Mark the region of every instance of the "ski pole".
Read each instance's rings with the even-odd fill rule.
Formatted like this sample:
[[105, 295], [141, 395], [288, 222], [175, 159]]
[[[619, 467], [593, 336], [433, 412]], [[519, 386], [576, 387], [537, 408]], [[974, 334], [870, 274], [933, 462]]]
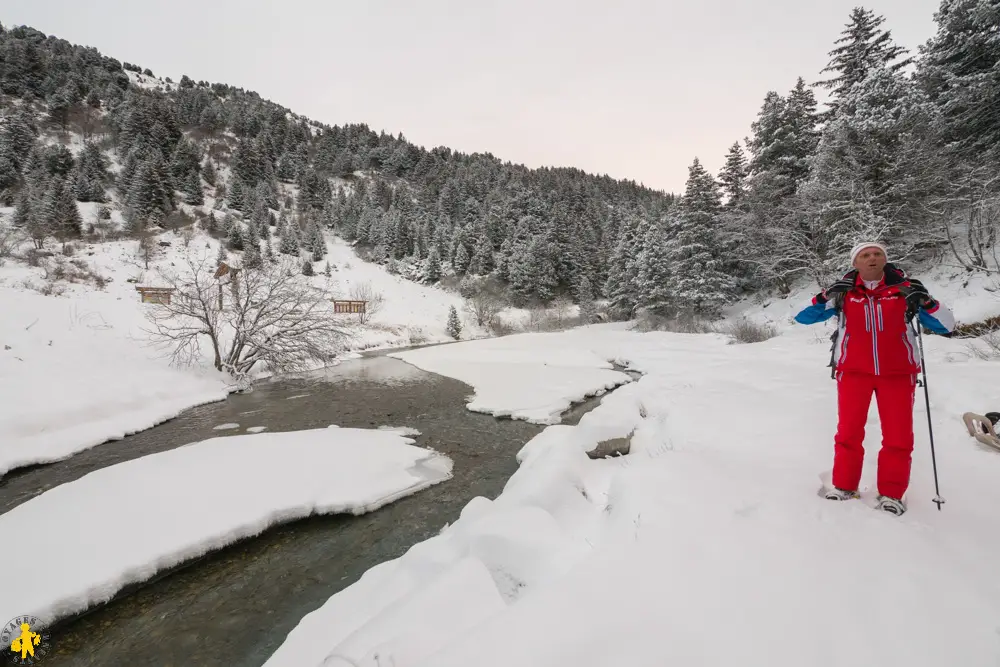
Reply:
[[935, 496], [933, 501], [937, 506], [940, 512], [941, 506], [945, 501], [940, 495], [932, 426], [927, 381], [926, 363], [922, 341], [922, 331], [919, 323], [918, 318], [914, 318], [914, 328], [916, 329], [920, 353], [923, 382], [927, 412], [927, 417], [930, 441], [935, 488]]

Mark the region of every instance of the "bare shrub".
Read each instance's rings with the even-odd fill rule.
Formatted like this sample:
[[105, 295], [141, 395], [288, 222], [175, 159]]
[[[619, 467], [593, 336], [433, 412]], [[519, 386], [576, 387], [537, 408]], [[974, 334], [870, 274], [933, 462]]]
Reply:
[[425, 343], [430, 339], [422, 327], [411, 325], [407, 327], [407, 333], [410, 344], [415, 345], [419, 345]]
[[187, 251], [179, 270], [161, 269], [158, 273], [163, 285], [175, 288], [171, 304], [154, 304], [147, 314], [151, 329], [147, 330], [153, 343], [167, 351], [173, 363], [186, 365], [200, 361], [202, 344], [210, 345], [215, 369], [226, 372], [239, 381], [247, 381], [251, 372], [261, 364], [274, 373], [301, 371], [332, 361], [346, 346], [351, 337], [349, 330], [333, 316], [325, 292], [298, 278], [293, 258], [284, 258], [254, 270], [243, 269], [225, 277], [225, 290], [214, 276], [216, 265], [212, 252], [195, 255]]
[[25, 253], [25, 260], [29, 267], [40, 267], [44, 257], [50, 256], [51, 252], [43, 251], [34, 247]]
[[974, 358], [986, 361], [1000, 359], [1000, 317], [991, 317], [981, 322], [957, 325], [953, 337], [967, 339], [966, 348], [970, 355]]
[[701, 317], [691, 313], [681, 313], [668, 317], [652, 313], [648, 311], [642, 311], [636, 319], [635, 330], [640, 332], [659, 331], [665, 331], [677, 333], [710, 333], [714, 332], [712, 325]]
[[39, 293], [45, 296], [61, 296], [67, 289], [67, 284], [50, 277], [39, 282], [31, 279], [26, 279], [21, 282], [21, 286], [25, 288]]
[[558, 331], [567, 329], [581, 324], [580, 316], [572, 314], [572, 303], [564, 299], [556, 299], [549, 308], [535, 307], [527, 309], [529, 316], [526, 325], [526, 330], [535, 332]]
[[496, 285], [485, 281], [469, 282], [463, 281], [461, 292], [465, 299], [463, 309], [478, 325], [492, 330], [499, 314], [507, 305], [502, 292]]
[[359, 313], [359, 320], [361, 324], [365, 324], [382, 309], [385, 301], [384, 294], [375, 290], [372, 286], [370, 282], [363, 282], [352, 286], [349, 295], [349, 300], [366, 301], [366, 308], [364, 313]]
[[499, 317], [494, 318], [491, 328], [491, 333], [495, 336], [505, 336], [524, 332], [523, 327], [505, 320], [498, 316]]
[[724, 324], [717, 329], [719, 333], [723, 333], [733, 338], [732, 342], [743, 344], [762, 342], [778, 336], [777, 327], [770, 323], [757, 323], [744, 316], [736, 320]]
[[92, 284], [100, 289], [104, 288], [111, 280], [97, 273], [84, 259], [78, 258], [68, 260], [59, 255], [43, 256], [33, 255], [37, 262], [36, 266], [42, 269], [44, 281], [52, 283], [61, 282], [81, 284]]
[[966, 348], [971, 357], [985, 361], [988, 361], [1000, 359], [1000, 331], [985, 334], [966, 343]]
[[954, 337], [959, 338], [973, 338], [1000, 331], [1000, 316], [994, 316], [979, 322], [964, 324], [958, 324], [955, 328]]
[[4, 264], [5, 260], [13, 256], [25, 239], [25, 237], [22, 231], [11, 226], [0, 224], [0, 267]]

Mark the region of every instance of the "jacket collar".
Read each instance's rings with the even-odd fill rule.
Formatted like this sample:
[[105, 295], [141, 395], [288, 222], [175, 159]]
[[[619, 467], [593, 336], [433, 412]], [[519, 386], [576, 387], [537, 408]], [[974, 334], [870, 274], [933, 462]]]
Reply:
[[[891, 263], [886, 263], [884, 270], [884, 280], [883, 285], [886, 287], [897, 286], [908, 281], [904, 271], [900, 268]], [[857, 269], [853, 269], [844, 275], [844, 279], [852, 280], [856, 286], [863, 286], [863, 282]]]

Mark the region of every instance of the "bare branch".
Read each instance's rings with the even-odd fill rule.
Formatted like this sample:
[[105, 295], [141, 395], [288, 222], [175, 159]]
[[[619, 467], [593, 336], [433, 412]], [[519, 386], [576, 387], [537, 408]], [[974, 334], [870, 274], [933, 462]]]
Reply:
[[147, 316], [153, 327], [148, 331], [154, 344], [165, 347], [176, 364], [189, 364], [202, 360], [202, 344], [210, 344], [215, 368], [239, 379], [263, 367], [274, 373], [308, 370], [333, 361], [345, 348], [352, 335], [333, 315], [332, 307], [323, 291], [313, 287], [289, 269], [295, 262], [291, 260], [268, 263], [259, 269], [238, 269], [219, 279], [215, 279], [216, 262], [213, 254], [189, 248], [180, 272], [159, 271], [161, 280], [176, 290], [170, 304], [154, 305]]
[[376, 291], [369, 282], [364, 282], [352, 286], [350, 292], [350, 300], [366, 301], [365, 313], [359, 313], [359, 320], [361, 324], [365, 323], [382, 309], [385, 301], [384, 295], [380, 292]]

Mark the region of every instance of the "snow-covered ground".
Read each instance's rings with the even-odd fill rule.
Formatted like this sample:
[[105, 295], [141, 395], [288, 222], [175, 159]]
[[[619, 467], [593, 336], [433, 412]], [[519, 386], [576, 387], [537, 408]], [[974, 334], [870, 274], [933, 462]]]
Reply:
[[[149, 344], [145, 313], [156, 306], [141, 303], [135, 285], [162, 286], [157, 271], [181, 264], [185, 246], [182, 235], [169, 232], [159, 237], [158, 254], [146, 269], [135, 240], [84, 244], [72, 258], [60, 258], [70, 271], [81, 276], [88, 271], [109, 281], [101, 288], [82, 276], [78, 282], [46, 279], [45, 269], [10, 260], [0, 267], [0, 399], [0, 477], [12, 468], [62, 459], [84, 449], [153, 426], [193, 406], [223, 399], [235, 386], [210, 367], [210, 358], [198, 367], [173, 367], [160, 351]], [[364, 326], [356, 326], [352, 346], [356, 350], [452, 340], [445, 330], [449, 306], [461, 309], [461, 298], [455, 293], [407, 281], [376, 265], [361, 261], [347, 244], [333, 236], [329, 240], [330, 279], [321, 274], [307, 280], [329, 292], [331, 298], [349, 298], [350, 288], [365, 283], [384, 296], [384, 307]], [[199, 233], [190, 240], [191, 247], [214, 253], [219, 242]], [[80, 204], [84, 221], [95, 219], [95, 204]], [[0, 210], [0, 225], [11, 217], [11, 208]], [[469, 336], [484, 334], [467, 323]], [[326, 260], [315, 263], [318, 273], [325, 267]]]
[[[272, 525], [315, 514], [365, 513], [452, 477], [450, 458], [413, 445], [414, 440], [392, 431], [330, 427], [325, 429], [214, 438], [107, 467], [53, 488], [0, 516], [0, 531], [15, 545], [0, 557], [0, 570], [9, 574], [0, 597], [0, 618], [32, 613], [50, 623], [107, 600], [126, 585], [145, 580], [163, 570], [262, 531]], [[30, 574], [22, 567], [26, 554], [30, 554]]]
[[[354, 344], [355, 349], [371, 349], [413, 344], [443, 342], [455, 340], [445, 332], [449, 308], [453, 305], [461, 314], [464, 300], [459, 294], [417, 283], [389, 273], [383, 266], [362, 261], [351, 246], [338, 237], [329, 237], [327, 246], [328, 256], [314, 265], [316, 272], [321, 274], [328, 260], [333, 270], [329, 282], [324, 274], [312, 278], [313, 284], [325, 286], [331, 293], [331, 297], [350, 300], [352, 289], [366, 284], [375, 292], [385, 296], [384, 303]], [[464, 321], [463, 326], [467, 337], [485, 335], [472, 322]]]
[[[645, 373], [608, 396], [576, 426], [553, 424], [521, 449], [519, 469], [495, 501], [476, 497], [455, 523], [397, 559], [378, 565], [301, 621], [267, 663], [268, 667], [328, 665], [458, 666], [755, 665], [994, 667], [1000, 663], [1000, 587], [994, 555], [1000, 552], [1000, 455], [967, 436], [960, 414], [1000, 409], [999, 363], [972, 358], [962, 340], [925, 336], [932, 418], [944, 508], [936, 508], [923, 390], [915, 405], [915, 449], [907, 514], [897, 517], [873, 510], [865, 500], [836, 503], [819, 498], [820, 476], [830, 471], [836, 416], [835, 386], [827, 367], [830, 325], [797, 326], [786, 323], [809, 290], [768, 307], [781, 335], [763, 343], [735, 346], [722, 334], [637, 333], [619, 325], [598, 325], [561, 333], [524, 335], [403, 353], [398, 356], [429, 371], [457, 376], [476, 387], [475, 409], [500, 411], [524, 418], [593, 389], [595, 377], [579, 372], [605, 370], [612, 359]], [[871, 495], [880, 438], [877, 407], [872, 401], [863, 484]], [[601, 440], [631, 436], [630, 455], [591, 461], [585, 453]], [[539, 386], [559, 377], [560, 389], [540, 398]], [[990, 305], [971, 302], [955, 306], [988, 312]], [[940, 298], [961, 296], [938, 285]]]
[[[923, 392], [915, 403], [916, 446], [908, 513], [898, 518], [872, 511], [864, 502], [830, 503], [815, 493], [830, 466], [836, 415], [835, 388], [827, 368], [831, 325], [800, 327], [790, 320], [817, 288], [803, 284], [789, 297], [733, 306], [727, 314], [775, 324], [781, 335], [755, 345], [731, 345], [725, 336], [633, 331], [624, 323], [468, 342], [395, 354], [414, 366], [464, 381], [476, 389], [468, 409], [550, 425], [518, 453], [519, 469], [496, 501], [474, 498], [456, 523], [392, 561], [380, 564], [303, 620], [267, 664], [271, 665], [605, 665], [610, 664], [879, 665], [1000, 665], [1000, 585], [993, 562], [1000, 544], [1000, 455], [967, 436], [960, 414], [1000, 409], [999, 362], [978, 360], [963, 340], [926, 337], [932, 416], [945, 509], [935, 507]], [[107, 598], [122, 585], [271, 524], [317, 511], [352, 511], [444, 478], [445, 467], [414, 471], [415, 453], [371, 461], [338, 458], [333, 478], [326, 467], [338, 453], [308, 433], [224, 437], [108, 468], [47, 492], [0, 518], [4, 535], [31, 535], [44, 559], [86, 552], [71, 568], [53, 561], [40, 569], [48, 574], [7, 585], [0, 607], [61, 616]], [[222, 399], [232, 388], [210, 368], [173, 368], [148, 345], [136, 284], [155, 284], [156, 269], [179, 261], [183, 237], [170, 233], [149, 271], [142, 266], [134, 241], [84, 245], [73, 259], [110, 281], [105, 287], [45, 281], [42, 270], [9, 261], [0, 271], [0, 475], [14, 467], [54, 460], [157, 423], [199, 403]], [[359, 259], [347, 244], [332, 237], [312, 283], [343, 299], [362, 282], [385, 295], [385, 306], [355, 337], [356, 350], [451, 340], [444, 329], [450, 305], [462, 310], [458, 294], [413, 283]], [[1000, 314], [991, 281], [943, 267], [919, 275], [964, 323]], [[618, 387], [575, 426], [555, 423], [570, 403]], [[872, 401], [864, 484], [872, 486], [879, 439], [877, 407]], [[628, 456], [594, 462], [585, 454], [602, 441], [630, 438]], [[403, 424], [356, 436], [400, 440], [412, 432]], [[275, 476], [275, 460], [295, 466], [295, 477]], [[177, 507], [197, 507], [194, 521], [178, 517]], [[616, 364], [645, 374], [638, 382], [614, 368]], [[463, 338], [483, 336], [466, 318]], [[52, 284], [60, 294], [41, 295]]]
[[584, 348], [565, 348], [560, 337], [544, 333], [533, 333], [517, 336], [473, 341], [449, 346], [447, 354], [433, 347], [388, 355], [408, 362], [425, 370], [457, 379], [476, 388], [476, 396], [467, 406], [470, 410], [502, 417], [512, 417], [542, 424], [554, 424], [560, 422], [560, 415], [574, 404], [590, 396], [599, 395], [631, 380], [630, 376], [614, 369], [611, 362]]
[[3, 315], [0, 319], [0, 413], [0, 476], [13, 468], [65, 458], [81, 450], [153, 426], [195, 405], [224, 399], [229, 391], [219, 374], [173, 368], [152, 356], [137, 336], [141, 313], [134, 288], [131, 295], [119, 296], [119, 290], [91, 291], [59, 297], [43, 295], [2, 285], [0, 293]]

